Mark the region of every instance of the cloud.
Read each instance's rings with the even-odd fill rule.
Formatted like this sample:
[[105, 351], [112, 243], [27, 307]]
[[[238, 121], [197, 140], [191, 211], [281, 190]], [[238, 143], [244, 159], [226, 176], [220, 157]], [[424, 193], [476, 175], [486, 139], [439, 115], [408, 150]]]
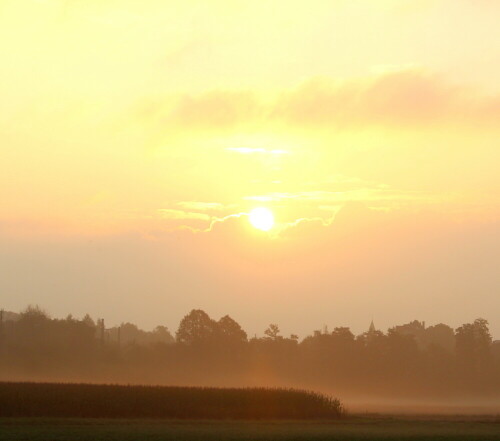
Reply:
[[[476, 90], [447, 82], [445, 78], [414, 67], [399, 70], [385, 70], [373, 76], [350, 80], [340, 81], [329, 78], [312, 78], [294, 89], [282, 90], [272, 99], [261, 100], [257, 93], [218, 90], [196, 95], [186, 95], [163, 106], [155, 106], [154, 112], [161, 112], [163, 128], [193, 128], [226, 130], [241, 125], [284, 123], [295, 127], [312, 126], [346, 128], [364, 126], [405, 127], [456, 124], [474, 125], [497, 123], [500, 113], [500, 97], [483, 95]], [[243, 146], [231, 148], [236, 153], [283, 153], [279, 151], [252, 149]]]
[[274, 192], [258, 195], [244, 196], [244, 200], [265, 202], [298, 200], [302, 203], [306, 202], [323, 203], [344, 203], [352, 201], [359, 201], [374, 205], [385, 204], [392, 202], [411, 202], [420, 201], [431, 202], [433, 198], [429, 194], [421, 192], [412, 191], [397, 191], [390, 188], [380, 188], [360, 187], [360, 188], [336, 191], [320, 190], [289, 192]]
[[277, 103], [273, 113], [274, 117], [293, 124], [349, 126], [370, 125], [395, 126], [428, 125], [477, 121], [492, 122], [500, 109], [498, 97], [481, 97], [468, 89], [447, 83], [442, 77], [430, 74], [418, 69], [413, 68], [408, 70], [386, 72], [378, 76], [339, 83], [326, 79], [313, 79], [291, 92], [285, 94]]
[[259, 107], [258, 103], [252, 94], [247, 92], [213, 91], [196, 96], [185, 96], [180, 99], [165, 120], [165, 124], [186, 127], [219, 128], [223, 128], [232, 127], [239, 123], [255, 119], [259, 112]]
[[177, 206], [190, 210], [201, 211], [217, 211], [221, 210], [225, 208], [223, 204], [216, 202], [189, 201], [177, 202]]
[[230, 151], [242, 154], [259, 154], [278, 155], [289, 154], [288, 150], [278, 149], [253, 148], [249, 147], [229, 147], [231, 148], [226, 148], [227, 151]]
[[203, 220], [210, 221], [212, 217], [204, 213], [194, 212], [189, 212], [181, 210], [163, 208], [158, 210], [162, 217], [166, 219], [183, 220]]

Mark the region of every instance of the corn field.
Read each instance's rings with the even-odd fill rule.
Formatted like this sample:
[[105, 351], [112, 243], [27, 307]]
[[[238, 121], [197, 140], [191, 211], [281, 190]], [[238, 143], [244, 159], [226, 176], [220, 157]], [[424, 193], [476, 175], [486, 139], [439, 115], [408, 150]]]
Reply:
[[329, 419], [343, 416], [343, 407], [339, 400], [313, 392], [290, 389], [255, 388], [217, 388], [107, 385], [51, 383], [26, 383], [0, 382], [0, 417], [60, 417], [111, 418], [156, 418], [201, 419]]

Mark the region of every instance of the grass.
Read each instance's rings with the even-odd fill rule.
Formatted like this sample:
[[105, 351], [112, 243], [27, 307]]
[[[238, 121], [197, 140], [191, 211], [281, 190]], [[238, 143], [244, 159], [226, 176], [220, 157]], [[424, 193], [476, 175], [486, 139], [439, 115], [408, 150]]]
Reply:
[[498, 419], [490, 418], [450, 418], [366, 417], [348, 417], [340, 420], [330, 421], [201, 421], [173, 420], [63, 419], [17, 418], [0, 419], [0, 441], [91, 441], [175, 441], [331, 441], [396, 441], [415, 441], [419, 440], [432, 441], [491, 441], [500, 440], [500, 423]]
[[0, 417], [53, 417], [76, 418], [161, 418], [194, 419], [333, 419], [342, 416], [343, 408], [339, 401], [317, 393], [296, 390], [255, 388], [237, 389], [182, 387], [103, 385], [48, 383], [17, 383], [1, 382], [0, 387]]

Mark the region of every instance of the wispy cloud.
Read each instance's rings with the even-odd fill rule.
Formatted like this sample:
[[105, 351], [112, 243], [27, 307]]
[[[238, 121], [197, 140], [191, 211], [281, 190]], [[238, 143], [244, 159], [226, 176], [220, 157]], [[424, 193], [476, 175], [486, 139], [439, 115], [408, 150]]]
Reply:
[[230, 148], [226, 148], [226, 150], [242, 154], [258, 154], [279, 155], [283, 155], [291, 153], [287, 150], [279, 149], [254, 148], [248, 147], [228, 147]]
[[336, 202], [340, 203], [352, 201], [378, 202], [385, 201], [404, 201], [429, 200], [429, 195], [422, 192], [406, 192], [389, 189], [371, 188], [362, 188], [362, 189], [339, 191], [326, 191], [322, 190], [291, 192], [274, 192], [258, 195], [245, 196], [244, 200], [265, 202], [293, 200], [308, 201], [315, 201], [321, 203]]
[[176, 205], [183, 208], [188, 210], [201, 211], [216, 211], [221, 210], [225, 208], [224, 204], [216, 202], [191, 201], [183, 201], [176, 204]]
[[[451, 83], [443, 77], [412, 66], [400, 70], [390, 69], [379, 70], [376, 75], [342, 81], [326, 77], [312, 78], [295, 88], [282, 90], [272, 99], [262, 100], [257, 93], [218, 90], [196, 95], [187, 95], [163, 105], [156, 105], [154, 112], [161, 114], [162, 126], [170, 128], [230, 129], [238, 125], [247, 125], [267, 123], [286, 123], [296, 127], [313, 125], [343, 128], [368, 125], [393, 126], [413, 126], [449, 124], [496, 124], [500, 113], [500, 97], [483, 95], [476, 90]], [[243, 154], [285, 154], [286, 150], [241, 146], [228, 149]]]
[[184, 127], [219, 128], [226, 128], [256, 118], [259, 112], [259, 104], [253, 94], [246, 92], [212, 91], [196, 96], [185, 96], [180, 99], [170, 113], [166, 116], [165, 123], [168, 125], [176, 125]]
[[212, 217], [207, 214], [198, 212], [190, 212], [181, 210], [173, 209], [163, 208], [158, 210], [162, 218], [166, 219], [179, 220], [201, 220], [210, 221]]
[[398, 126], [417, 125], [433, 125], [447, 123], [482, 121], [491, 123], [498, 110], [498, 98], [481, 96], [473, 91], [447, 82], [444, 78], [415, 68], [398, 71], [390, 71], [370, 78], [358, 79], [342, 82], [337, 82], [327, 78], [312, 79], [295, 90], [288, 92], [277, 102], [273, 111], [273, 117], [295, 124], [319, 125], [334, 124], [339, 126], [364, 125], [394, 125]]

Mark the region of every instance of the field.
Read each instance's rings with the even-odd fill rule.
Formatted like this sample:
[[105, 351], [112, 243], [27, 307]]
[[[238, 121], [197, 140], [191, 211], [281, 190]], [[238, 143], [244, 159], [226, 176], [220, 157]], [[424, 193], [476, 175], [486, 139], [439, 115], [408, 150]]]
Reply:
[[216, 388], [108, 385], [49, 383], [26, 383], [0, 382], [0, 417], [44, 417], [85, 418], [154, 418], [195, 419], [333, 419], [342, 416], [343, 408], [338, 400], [313, 392], [290, 389], [242, 388]]
[[0, 419], [0, 441], [135, 441], [143, 440], [154, 441], [286, 441], [290, 440], [297, 441], [368, 441], [410, 440], [443, 441], [489, 441], [500, 440], [500, 419], [492, 417], [441, 417], [437, 418], [381, 417], [357, 417], [353, 416], [334, 421], [242, 421], [134, 420], [84, 419]]
[[298, 441], [413, 440], [500, 441], [500, 416], [413, 416], [347, 415], [339, 401], [320, 394], [304, 391], [281, 389], [228, 389], [208, 388], [32, 383], [0, 383], [0, 441], [137, 441], [141, 440], [212, 441]]

